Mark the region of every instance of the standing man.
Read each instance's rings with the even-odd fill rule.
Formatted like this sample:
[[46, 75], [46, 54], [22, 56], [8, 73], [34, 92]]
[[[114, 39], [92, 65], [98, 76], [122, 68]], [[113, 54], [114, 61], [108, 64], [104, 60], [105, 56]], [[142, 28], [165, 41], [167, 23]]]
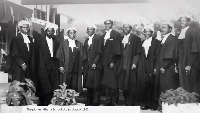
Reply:
[[[123, 27], [124, 36], [121, 44], [122, 50], [123, 50], [121, 59], [123, 63], [122, 64], [122, 74], [119, 79], [119, 81], [122, 80], [124, 81], [120, 82], [119, 83], [119, 84], [123, 83], [122, 87], [125, 100], [126, 107], [127, 106], [131, 106], [135, 105], [135, 98], [136, 94], [137, 80], [137, 73], [136, 75], [137, 69], [136, 71], [138, 64], [139, 56], [141, 53], [141, 47], [142, 49], [141, 43], [141, 39], [135, 35], [131, 33], [132, 28], [131, 25], [127, 24], [124, 24]], [[119, 86], [121, 86], [120, 84]]]
[[31, 24], [27, 21], [26, 20], [22, 20], [18, 23], [18, 27], [19, 31], [16, 37], [13, 38], [11, 42], [10, 49], [10, 53], [12, 61], [12, 74], [13, 80], [17, 80], [21, 82], [25, 82], [25, 78], [28, 78], [34, 81], [33, 79], [34, 75], [34, 65], [34, 49], [33, 38], [28, 35], [30, 31]]
[[196, 80], [198, 69], [197, 69], [199, 61], [198, 56], [198, 49], [196, 41], [199, 37], [199, 36], [194, 28], [190, 27], [189, 22], [190, 24], [190, 18], [189, 18], [185, 16], [181, 16], [179, 20], [180, 24], [182, 28], [180, 33], [178, 37], [177, 50], [178, 68], [180, 84], [180, 86], [184, 88], [186, 91], [191, 92], [196, 92], [198, 87], [196, 84], [197, 81]]
[[[157, 59], [156, 68], [156, 76], [160, 79], [155, 81], [160, 81], [155, 83], [158, 83], [154, 86], [159, 86], [159, 94], [161, 94], [161, 92], [165, 92], [167, 90], [172, 89], [176, 89], [177, 87], [178, 80], [176, 79], [175, 72], [174, 67], [175, 69], [175, 54], [176, 40], [177, 40], [175, 36], [172, 35], [172, 30], [174, 27], [172, 23], [168, 22], [163, 22], [162, 27], [161, 25], [162, 33], [163, 37], [160, 45], [159, 48]], [[157, 99], [159, 98], [158, 96]]]
[[80, 93], [82, 92], [82, 69], [83, 65], [82, 64], [85, 59], [85, 55], [83, 50], [83, 46], [81, 42], [77, 40], [75, 40], [76, 36], [76, 29], [72, 27], [67, 29], [67, 36], [64, 36], [64, 41], [62, 41], [58, 49], [56, 56], [59, 60], [59, 70], [61, 74], [62, 77], [61, 84], [64, 83], [68, 84], [67, 85], [67, 88], [72, 89]]
[[92, 105], [95, 106], [99, 106], [100, 100], [100, 95], [101, 85], [100, 87], [101, 82], [100, 69], [100, 65], [101, 61], [100, 60], [101, 54], [101, 50], [102, 42], [97, 34], [95, 34], [95, 30], [98, 28], [94, 25], [88, 25], [87, 28], [87, 34], [89, 35], [84, 44], [84, 50], [87, 58], [84, 62], [84, 74], [87, 90], [87, 102], [86, 106]]
[[41, 33], [42, 34], [39, 34], [35, 31], [33, 31], [33, 35], [36, 35], [34, 36], [38, 38], [35, 39], [36, 53], [36, 62], [37, 82], [37, 89], [36, 94], [39, 98], [40, 102], [40, 105], [45, 106], [49, 105], [52, 97], [53, 95], [53, 91], [58, 88], [59, 88], [59, 64], [58, 60], [55, 56], [56, 53], [59, 46], [59, 44], [58, 37], [57, 37], [54, 35], [55, 31], [54, 27], [50, 25], [47, 24], [44, 30], [42, 28]]
[[103, 84], [106, 88], [106, 102], [105, 106], [115, 106], [118, 102], [119, 95], [118, 88], [118, 78], [120, 70], [119, 69], [119, 65], [120, 61], [119, 59], [121, 55], [121, 37], [120, 33], [117, 32], [113, 30], [112, 31], [113, 21], [109, 20], [106, 20], [104, 23], [106, 29], [106, 33], [102, 36], [103, 46], [102, 45], [103, 50], [102, 55], [102, 64], [104, 72], [102, 82], [102, 86]]
[[144, 109], [153, 109], [154, 107], [154, 101], [156, 101], [157, 102], [154, 97], [155, 96], [154, 92], [155, 88], [154, 84], [155, 80], [155, 75], [156, 58], [157, 58], [156, 55], [158, 48], [160, 44], [160, 41], [152, 37], [154, 32], [154, 30], [153, 26], [149, 25], [145, 25], [147, 26], [144, 26], [143, 30], [145, 38], [145, 39], [142, 43], [142, 51], [139, 62], [138, 71], [139, 72], [138, 75], [138, 93], [139, 91], [138, 95], [141, 94], [143, 94], [143, 99], [145, 103], [145, 106], [141, 108]]

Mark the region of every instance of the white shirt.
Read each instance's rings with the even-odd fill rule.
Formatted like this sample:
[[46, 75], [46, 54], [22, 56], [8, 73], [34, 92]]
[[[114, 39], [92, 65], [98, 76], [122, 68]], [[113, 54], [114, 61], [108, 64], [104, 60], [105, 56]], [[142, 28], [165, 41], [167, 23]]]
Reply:
[[143, 46], [145, 50], [145, 54], [147, 58], [148, 51], [150, 46], [151, 46], [152, 38], [152, 37], [149, 38], [144, 41], [142, 46]]
[[30, 41], [27, 34], [25, 34], [21, 33], [24, 40], [24, 42], [27, 46], [29, 52], [29, 45]]
[[93, 41], [94, 33], [93, 35], [88, 37], [89, 38], [88, 43], [89, 47], [92, 43], [92, 39]]
[[53, 56], [53, 42], [52, 38], [48, 38], [46, 35], [46, 39], [50, 52], [52, 58]]
[[124, 48], [125, 46], [128, 42], [129, 41], [130, 33], [128, 35], [124, 35], [124, 39], [123, 37], [122, 43], [124, 44]]
[[184, 39], [185, 38], [185, 34], [186, 32], [189, 28], [189, 26], [184, 28], [183, 28], [180, 33], [178, 39]]
[[112, 30], [111, 28], [110, 30], [106, 30], [106, 34], [104, 38], [104, 46], [105, 44], [108, 38], [109, 39], [110, 38], [110, 34]]
[[76, 48], [75, 40], [74, 39], [70, 39], [68, 36], [64, 36], [64, 39], [67, 39], [69, 42], [69, 46], [72, 50], [72, 53], [75, 46]]

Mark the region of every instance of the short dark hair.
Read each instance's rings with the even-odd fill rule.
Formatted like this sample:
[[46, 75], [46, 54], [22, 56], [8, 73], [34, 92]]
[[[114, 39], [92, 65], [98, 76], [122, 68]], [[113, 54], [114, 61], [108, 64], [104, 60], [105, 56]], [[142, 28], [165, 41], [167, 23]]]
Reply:
[[111, 21], [110, 22], [113, 26], [113, 21], [111, 20], [108, 20], [104, 21], [104, 23], [105, 25], [107, 21]]
[[[75, 33], [76, 33], [76, 30], [72, 29]], [[68, 29], [67, 34], [69, 34], [70, 29], [69, 31]]]
[[[129, 24], [128, 24], [130, 28], [131, 30], [132, 28], [133, 27]], [[126, 24], [123, 24], [123, 28], [124, 26]]]
[[190, 22], [190, 18], [186, 17], [180, 17], [179, 20], [179, 22], [181, 18], [186, 18], [187, 21]]
[[[56, 29], [52, 28], [49, 29], [53, 29], [54, 33], [56, 31], [54, 30]], [[48, 28], [45, 30], [46, 33], [47, 31], [49, 28]]]

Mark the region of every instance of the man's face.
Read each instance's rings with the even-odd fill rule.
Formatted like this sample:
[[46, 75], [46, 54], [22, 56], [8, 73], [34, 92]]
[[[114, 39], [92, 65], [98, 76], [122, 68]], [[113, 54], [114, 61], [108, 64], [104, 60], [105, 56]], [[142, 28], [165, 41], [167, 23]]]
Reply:
[[76, 36], [76, 31], [74, 30], [69, 30], [68, 32], [68, 36], [70, 39], [74, 39]]
[[154, 27], [155, 27], [156, 30], [159, 30], [160, 28], [160, 24], [159, 23], [155, 23]]
[[152, 36], [153, 32], [149, 29], [145, 29], [144, 31], [144, 35], [146, 39], [150, 38]]
[[22, 24], [21, 31], [23, 34], [28, 34], [30, 30], [30, 28], [28, 24], [24, 24], [23, 26]]
[[113, 25], [112, 25], [111, 21], [106, 21], [105, 24], [106, 31], [107, 30], [111, 29]]
[[87, 27], [87, 33], [90, 37], [91, 36], [95, 33], [95, 29], [92, 27]]
[[181, 17], [180, 20], [180, 24], [182, 28], [184, 28], [188, 26], [189, 24], [189, 23], [186, 17]]
[[126, 24], [123, 26], [123, 31], [125, 35], [128, 35], [131, 31], [131, 26]]
[[47, 34], [47, 36], [51, 38], [54, 36], [54, 32], [55, 32], [53, 28], [47, 28], [47, 32], [46, 30]]
[[162, 27], [162, 34], [165, 35], [171, 32], [171, 29], [168, 24], [163, 24]]

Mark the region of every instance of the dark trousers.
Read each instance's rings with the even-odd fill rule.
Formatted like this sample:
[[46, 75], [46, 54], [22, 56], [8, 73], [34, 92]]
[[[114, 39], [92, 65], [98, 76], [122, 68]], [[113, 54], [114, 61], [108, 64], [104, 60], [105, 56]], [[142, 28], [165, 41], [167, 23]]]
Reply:
[[99, 104], [100, 102], [100, 91], [98, 90], [96, 90], [92, 88], [87, 88], [87, 103], [90, 104]]
[[111, 104], [109, 105], [116, 104], [117, 104], [119, 99], [119, 90], [117, 89], [118, 90], [114, 89], [111, 89], [113, 88], [106, 87], [106, 104]]
[[78, 73], [77, 72], [73, 72], [73, 71], [69, 73], [68, 74], [66, 78], [66, 80], [67, 88], [72, 89], [76, 91], [78, 90], [77, 87], [78, 77]]
[[44, 95], [43, 95], [39, 97], [40, 104], [38, 105], [43, 106], [48, 106], [51, 102], [51, 98], [52, 100], [53, 93], [49, 93]]
[[155, 99], [154, 93], [156, 92], [154, 92], [156, 87], [154, 85], [154, 78], [155, 80], [154, 76], [155, 77], [152, 73], [150, 77], [148, 73], [147, 75], [146, 82], [145, 92], [144, 95], [144, 99], [143, 97], [146, 108], [147, 107], [153, 108], [157, 108], [158, 106], [158, 101], [156, 97]]
[[[58, 59], [54, 58], [51, 58], [50, 63], [50, 67], [47, 71], [46, 69], [46, 72], [48, 76], [48, 81], [50, 85], [51, 89], [52, 90], [47, 92], [49, 93], [44, 94], [40, 94], [40, 92], [37, 93], [39, 93], [38, 96], [39, 94], [40, 105], [45, 106], [49, 106], [47, 105], [51, 104], [51, 100], [53, 96], [53, 91], [59, 88], [59, 73], [58, 66], [59, 68], [58, 63]], [[45, 85], [45, 83], [42, 83], [38, 86], [40, 90], [42, 90], [44, 89], [40, 89], [40, 85]]]
[[123, 93], [125, 101], [125, 105], [128, 106], [134, 106], [135, 105], [134, 100], [135, 102], [135, 98], [134, 94], [132, 94], [127, 90], [128, 91], [123, 91]]

